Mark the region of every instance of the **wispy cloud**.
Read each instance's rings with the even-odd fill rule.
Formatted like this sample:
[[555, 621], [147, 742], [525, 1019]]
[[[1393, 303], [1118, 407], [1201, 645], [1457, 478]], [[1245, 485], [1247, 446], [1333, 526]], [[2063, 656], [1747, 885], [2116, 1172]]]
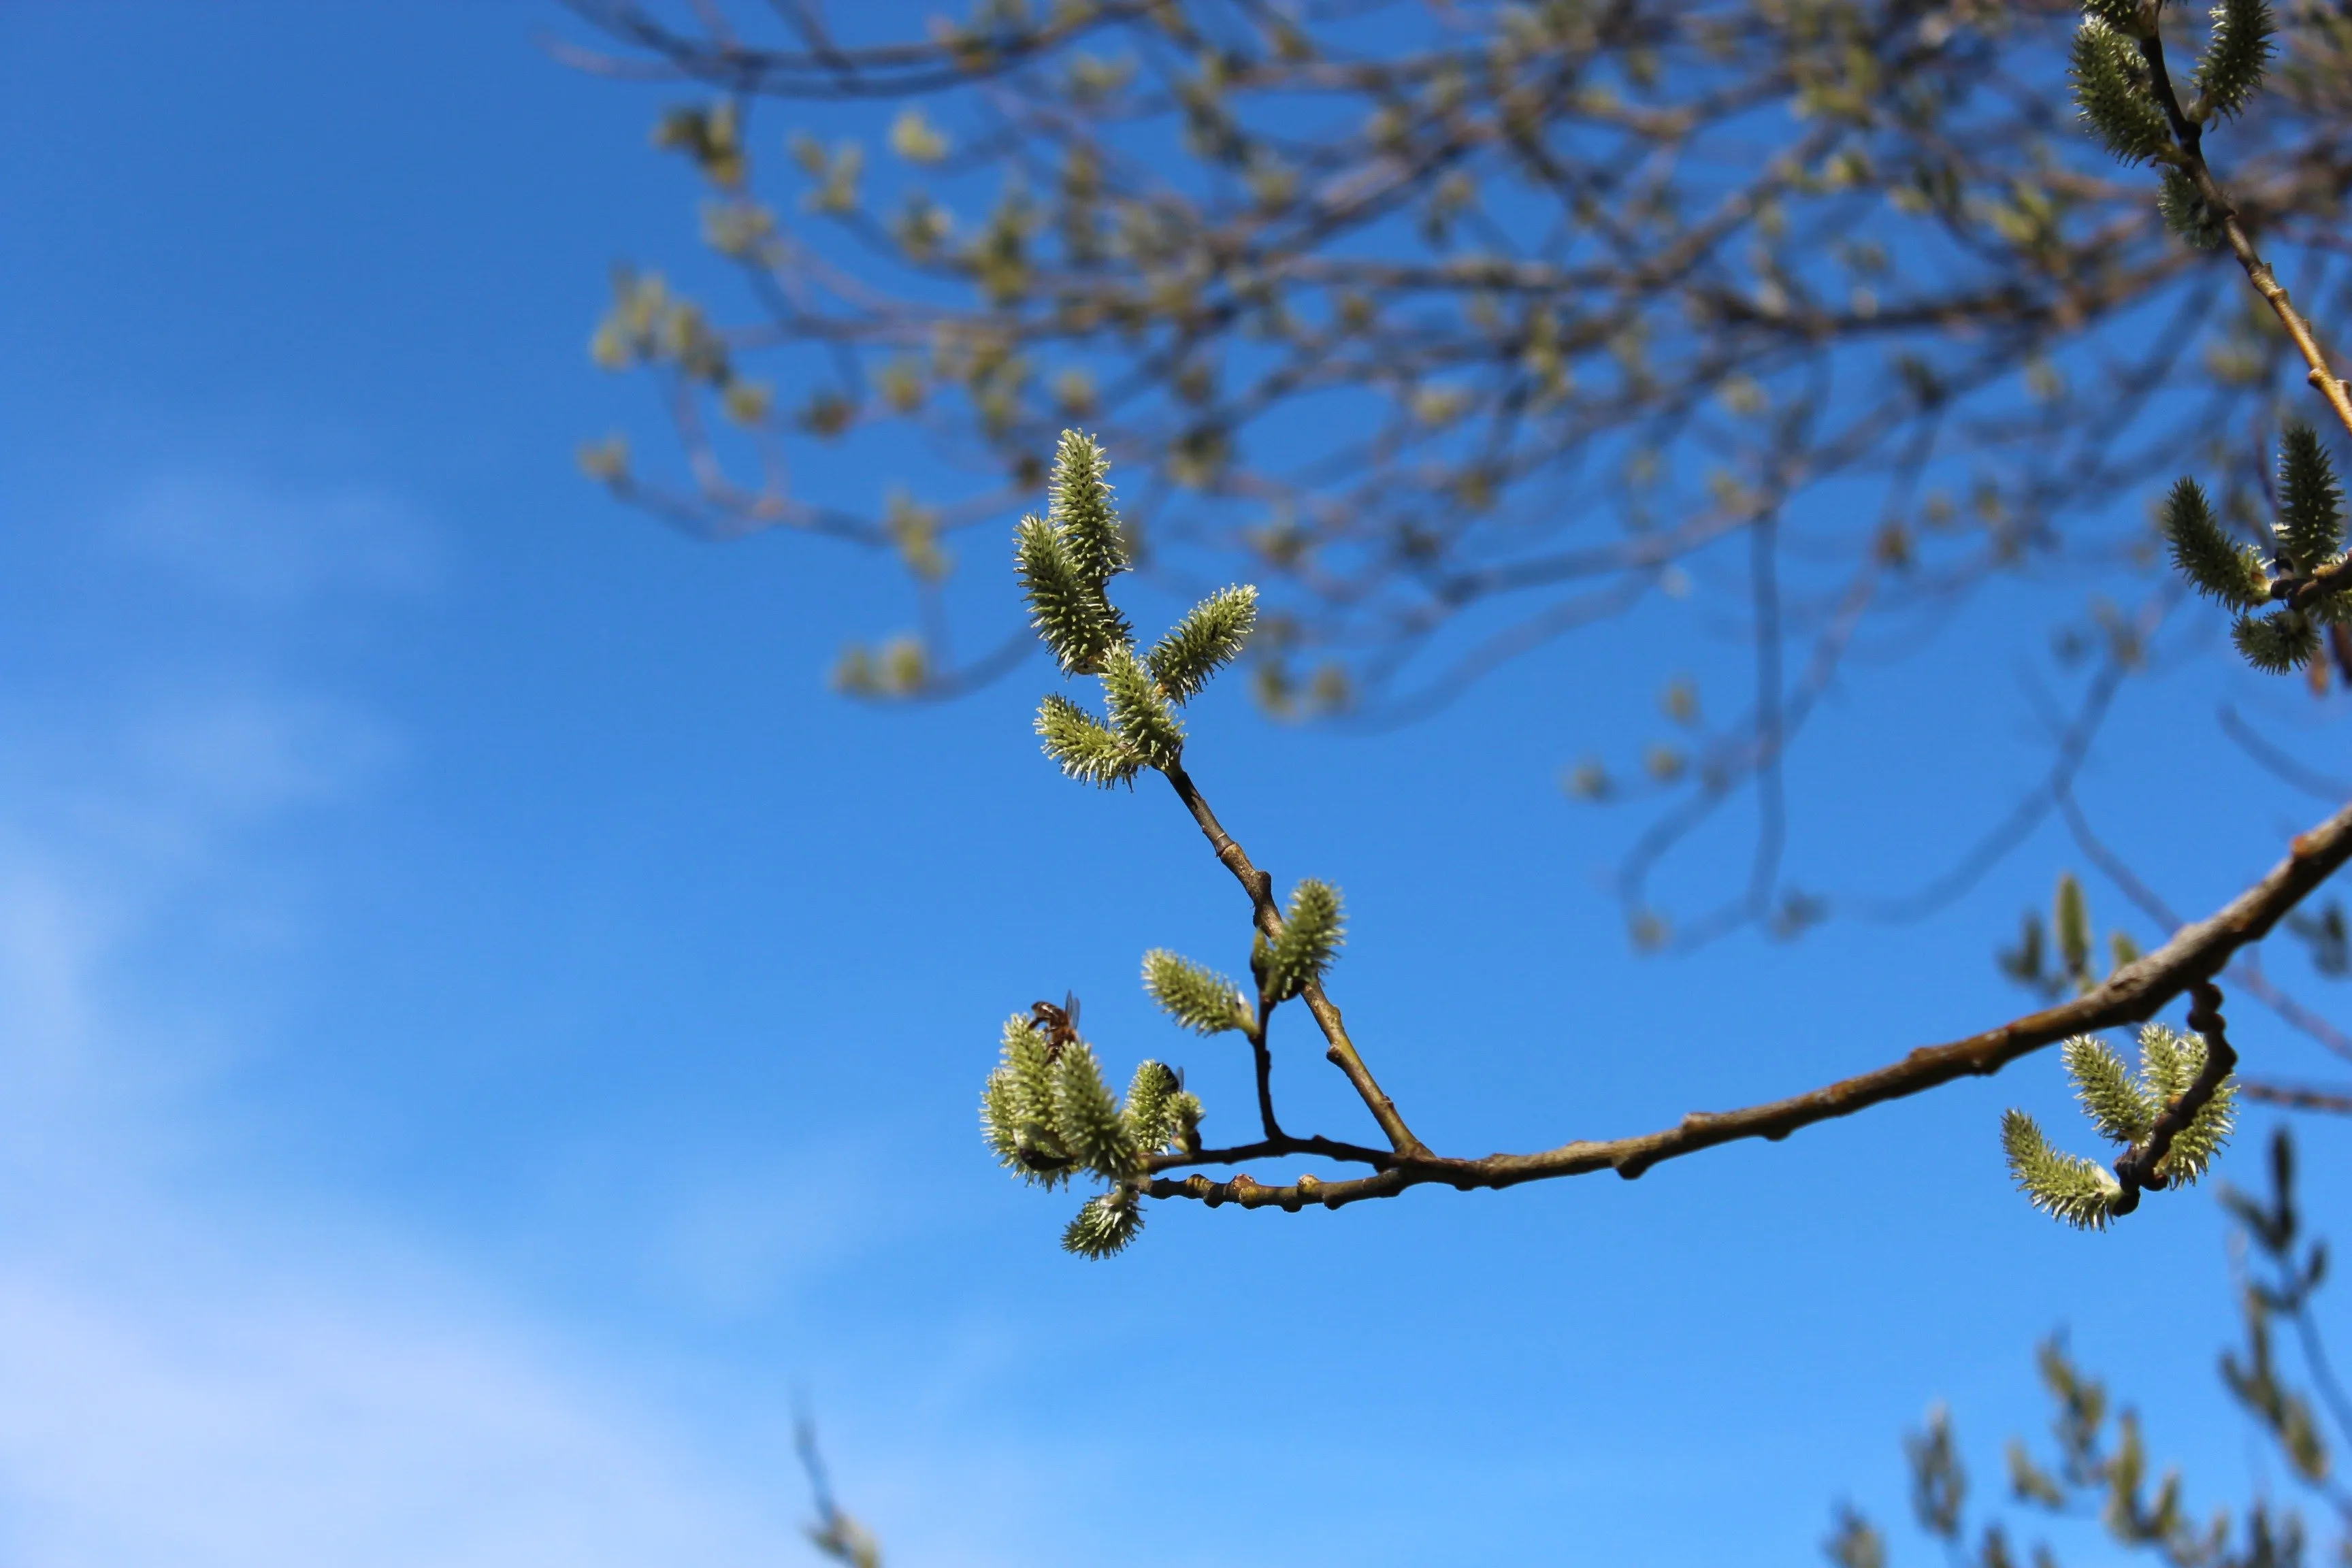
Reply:
[[265, 486], [211, 473], [184, 471], [149, 479], [110, 519], [109, 542], [125, 557], [164, 569], [192, 585], [257, 605], [281, 609], [340, 591], [401, 594], [423, 590], [439, 580], [446, 563], [441, 542], [422, 512], [389, 491], [361, 486], [299, 488]]
[[[400, 752], [396, 727], [284, 669], [207, 669], [198, 650], [144, 647], [135, 657], [177, 664], [173, 697], [37, 702], [1, 712], [0, 912], [0, 1559], [16, 1565], [229, 1565], [771, 1563], [796, 1559], [794, 1489], [739, 1485], [678, 1420], [538, 1317], [354, 1199], [275, 1190], [242, 1170], [235, 1132], [214, 1126], [211, 1075], [266, 1013], [226, 993], [157, 1004], [145, 957], [193, 941], [223, 905], [268, 903], [278, 889], [249, 869], [250, 852], [292, 813], [348, 807]], [[225, 589], [275, 615], [337, 582], [413, 583], [417, 561], [369, 508], [321, 513], [333, 540], [246, 528], [236, 486], [179, 484], [173, 506], [134, 515], [125, 531], [188, 567], [202, 593]]]
[[772, 1562], [789, 1551], [787, 1525], [698, 1470], [690, 1451], [649, 1412], [598, 1393], [593, 1375], [562, 1365], [527, 1330], [452, 1283], [417, 1278], [351, 1235], [291, 1237], [264, 1218], [239, 1219], [133, 1191], [80, 1215], [79, 1244], [11, 1247], [0, 1255], [0, 1461], [5, 1476], [8, 1560], [22, 1564], [612, 1563]]

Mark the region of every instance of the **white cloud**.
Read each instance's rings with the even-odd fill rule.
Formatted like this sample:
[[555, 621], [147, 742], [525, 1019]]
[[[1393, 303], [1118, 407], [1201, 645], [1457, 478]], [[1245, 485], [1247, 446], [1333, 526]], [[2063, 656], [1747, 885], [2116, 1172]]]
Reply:
[[310, 802], [330, 800], [367, 782], [393, 759], [398, 750], [390, 729], [364, 714], [330, 701], [232, 693], [148, 717], [129, 737], [131, 758], [149, 775], [152, 786], [207, 816], [246, 818]]
[[[219, 1121], [219, 1067], [249, 1052], [257, 1008], [238, 982], [157, 1003], [143, 955], [194, 941], [230, 907], [268, 902], [285, 888], [254, 868], [254, 847], [291, 812], [349, 804], [399, 751], [390, 727], [334, 700], [206, 667], [202, 650], [139, 647], [134, 659], [171, 667], [176, 696], [106, 700], [87, 684], [58, 686], [0, 714], [0, 1560], [14, 1568], [418, 1564], [725, 1564], [805, 1560], [794, 1526], [802, 1500], [789, 1474], [741, 1484], [672, 1412], [546, 1322], [353, 1201], [273, 1189], [241, 1169], [236, 1130]], [[214, 512], [188, 506], [184, 484], [173, 507], [137, 514], [130, 531], [275, 615], [327, 584], [394, 581], [415, 565], [384, 509], [325, 510], [320, 535], [287, 535], [280, 520], [247, 526], [227, 485]]]
[[444, 563], [434, 531], [417, 511], [393, 495], [362, 487], [308, 491], [255, 487], [211, 474], [182, 472], [149, 481], [116, 514], [109, 531], [115, 545], [131, 557], [157, 565], [192, 585], [252, 605], [283, 609], [339, 589], [398, 595], [425, 589], [438, 580]]
[[272, 1564], [751, 1563], [783, 1555], [787, 1529], [695, 1473], [691, 1457], [646, 1414], [608, 1398], [459, 1289], [405, 1282], [384, 1260], [354, 1255], [348, 1238], [298, 1258], [268, 1258], [266, 1234], [167, 1204], [105, 1215], [109, 1236], [98, 1257], [28, 1256], [15, 1247], [0, 1261], [0, 1447], [11, 1562], [22, 1564]]

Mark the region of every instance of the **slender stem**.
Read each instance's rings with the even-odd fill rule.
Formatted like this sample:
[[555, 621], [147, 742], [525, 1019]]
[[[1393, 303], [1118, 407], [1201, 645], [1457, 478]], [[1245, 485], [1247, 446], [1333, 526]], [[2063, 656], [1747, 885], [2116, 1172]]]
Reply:
[[2247, 1100], [2275, 1105], [2284, 1109], [2313, 1110], [2340, 1114], [2352, 1114], [2352, 1092], [2242, 1079], [2237, 1087], [2240, 1097]]
[[1279, 1125], [1274, 1105], [1271, 1085], [1272, 1058], [1267, 1041], [1266, 1028], [1269, 1011], [1261, 994], [1255, 1009], [1255, 1024], [1247, 1036], [1253, 1049], [1256, 1091], [1263, 1131], [1267, 1141], [1286, 1142], [1286, 1136]]
[[[1346, 1031], [1339, 1009], [1331, 1003], [1318, 982], [1310, 982], [1301, 993], [1328, 1042], [1327, 1058], [1347, 1076], [1399, 1155], [1425, 1156], [1429, 1151], [1412, 1132], [1363, 1061]], [[1234, 874], [1252, 900], [1255, 925], [1271, 942], [1279, 935], [1284, 922], [1273, 897], [1271, 876], [1255, 867], [1241, 846], [1225, 831], [1192, 781], [1180, 764], [1171, 764], [1161, 770], [1203, 833], [1220, 861]]]
[[2167, 68], [2161, 40], [2154, 22], [2154, 5], [2143, 5], [2149, 21], [2137, 44], [2150, 72], [2155, 97], [2168, 122], [2179, 149], [2178, 166], [2188, 175], [2210, 210], [2221, 217], [2226, 241], [2254, 289], [2267, 302], [2308, 366], [2307, 381], [2324, 396], [2347, 432], [2352, 432], [2352, 390], [2330, 371], [2326, 354], [2310, 322], [2293, 306], [2288, 290], [2280, 283], [2245, 230], [2233, 203], [2204, 158], [2201, 150], [2202, 125], [2181, 107]]
[[1245, 1160], [1301, 1154], [1384, 1169], [1397, 1163], [1393, 1152], [1317, 1136], [1301, 1138], [1285, 1134], [1249, 1144], [1152, 1155], [1147, 1161], [1153, 1173], [1195, 1165], [1232, 1165]]
[[2147, 1020], [2179, 995], [2223, 970], [2237, 951], [2266, 936], [2280, 919], [2352, 858], [2352, 805], [2294, 839], [2288, 857], [2211, 917], [2182, 928], [2169, 941], [2075, 999], [1948, 1044], [1917, 1048], [1894, 1063], [1798, 1096], [1720, 1113], [1694, 1112], [1661, 1131], [1609, 1141], [1580, 1141], [1535, 1153], [1456, 1159], [1400, 1149], [1392, 1163], [1365, 1177], [1325, 1183], [1307, 1178], [1289, 1186], [1266, 1186], [1241, 1174], [1223, 1183], [1200, 1174], [1154, 1179], [1150, 1194], [1295, 1210], [1310, 1202], [1334, 1208], [1360, 1200], [1393, 1195], [1415, 1184], [1442, 1184], [1463, 1189], [1496, 1188], [1610, 1169], [1631, 1180], [1658, 1163], [1747, 1138], [1779, 1140], [1803, 1127], [1928, 1090], [1964, 1077], [1986, 1075], [2072, 1036]]

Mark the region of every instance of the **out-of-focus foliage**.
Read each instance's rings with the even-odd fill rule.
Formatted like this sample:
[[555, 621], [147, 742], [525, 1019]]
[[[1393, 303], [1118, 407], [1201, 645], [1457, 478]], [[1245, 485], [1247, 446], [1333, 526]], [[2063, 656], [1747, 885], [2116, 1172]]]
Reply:
[[[2042, 1345], [2037, 1360], [2053, 1407], [2050, 1445], [2042, 1452], [2013, 1437], [2005, 1452], [2009, 1500], [2023, 1520], [1986, 1519], [1970, 1527], [1969, 1479], [1948, 1413], [1939, 1405], [1906, 1444], [1915, 1519], [1951, 1562], [1977, 1568], [2056, 1568], [2059, 1558], [2045, 1540], [2021, 1546], [2011, 1533], [2063, 1521], [2095, 1521], [2115, 1548], [2176, 1568], [2293, 1568], [2304, 1563], [2313, 1531], [2303, 1510], [2311, 1508], [2334, 1525], [2336, 1542], [2324, 1562], [2352, 1558], [2352, 1497], [2334, 1483], [2333, 1445], [2352, 1439], [2352, 1430], [2328, 1435], [2314, 1406], [2324, 1403], [2340, 1425], [2348, 1415], [2310, 1307], [2326, 1268], [2326, 1244], [2304, 1238], [2294, 1195], [2293, 1145], [2283, 1130], [2271, 1143], [2271, 1193], [2265, 1200], [2224, 1188], [2223, 1200], [2237, 1222], [2248, 1265], [2242, 1279], [2244, 1343], [2220, 1360], [2223, 1384], [2284, 1466], [2292, 1491], [2265, 1487], [2236, 1517], [2225, 1508], [2200, 1517], [2189, 1507], [2185, 1479], [2176, 1468], [2153, 1474], [2142, 1421], [2136, 1410], [2114, 1407], [2104, 1384], [2084, 1373], [2056, 1337]], [[1823, 1552], [1839, 1568], [1885, 1568], [1891, 1558], [1885, 1536], [1849, 1506], [1841, 1509]], [[2304, 1381], [2296, 1382], [2275, 1345], [2281, 1327], [2293, 1332]]]
[[[662, 386], [675, 452], [596, 442], [583, 462], [615, 492], [706, 534], [784, 526], [857, 540], [899, 556], [921, 605], [913, 629], [845, 652], [836, 682], [870, 698], [951, 694], [1024, 656], [1019, 634], [958, 651], [950, 623], [994, 612], [954, 593], [958, 535], [1028, 503], [1056, 431], [1081, 420], [1129, 465], [1124, 549], [1138, 569], [1185, 595], [1237, 577], [1261, 585], [1252, 686], [1273, 712], [1407, 717], [1538, 645], [1660, 600], [1749, 623], [1771, 691], [1702, 720], [1694, 690], [1630, 764], [1580, 763], [1569, 782], [1579, 797], [1675, 802], [1620, 890], [1637, 942], [1702, 940], [1711, 916], [1672, 926], [1648, 905], [1647, 867], [1694, 820], [1772, 769], [1867, 625], [1905, 645], [1990, 582], [2059, 566], [2113, 589], [2160, 564], [2147, 520], [2111, 505], [2189, 452], [2210, 458], [2221, 527], [2262, 512], [2262, 474], [2222, 447], [2302, 388], [2275, 322], [2247, 295], [2196, 191], [2116, 162], [2081, 131], [2067, 78], [2138, 114], [2126, 5], [2083, 34], [2073, 0], [995, 0], [917, 23], [902, 9], [574, 0], [590, 65], [680, 85], [658, 134], [702, 179], [706, 239], [740, 284], [698, 301], [649, 271], [620, 274], [596, 357]], [[2162, 26], [2214, 106], [2208, 125], [2240, 214], [2316, 314], [2338, 316], [2352, 24], [2331, 0], [2296, 0], [2276, 16], [2247, 0], [2221, 16], [2168, 7]], [[1792, 936], [1825, 912], [1772, 867], [1726, 913]], [[2260, 619], [2249, 655], [2290, 663], [2308, 647]], [[920, 497], [902, 489], [910, 438], [939, 457]]]
[[[2093, 931], [2082, 886], [2072, 871], [2061, 874], [2053, 900], [2053, 917], [2047, 928], [2038, 913], [2029, 910], [2023, 915], [2017, 943], [1996, 952], [1996, 964], [2006, 978], [2052, 1000], [2063, 994], [2086, 993], [2103, 977], [2095, 973]], [[2109, 975], [2140, 957], [2137, 942], [2126, 932], [2119, 929], [2109, 934]]]

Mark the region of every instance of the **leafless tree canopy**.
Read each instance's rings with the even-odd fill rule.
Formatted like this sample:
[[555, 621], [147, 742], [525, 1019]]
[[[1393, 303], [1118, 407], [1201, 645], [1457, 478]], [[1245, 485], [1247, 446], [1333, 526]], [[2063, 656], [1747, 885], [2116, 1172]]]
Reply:
[[[845, 655], [839, 683], [871, 697], [943, 696], [1005, 668], [1031, 646], [1012, 618], [948, 635], [957, 533], [981, 524], [989, 568], [1009, 515], [1034, 501], [1058, 429], [1081, 422], [1121, 461], [1122, 501], [1146, 574], [1186, 594], [1244, 576], [1265, 590], [1252, 675], [1270, 710], [1370, 722], [1422, 713], [1517, 653], [1694, 586], [1754, 645], [1754, 690], [1702, 716], [1678, 689], [1687, 740], [1571, 777], [1576, 793], [1660, 800], [1620, 886], [1638, 939], [1690, 942], [1756, 920], [1794, 930], [1822, 911], [1780, 879], [1778, 762], [1865, 627], [1914, 638], [1990, 584], [2067, 573], [2127, 603], [2089, 640], [2103, 661], [2052, 777], [2016, 821], [2055, 808], [2118, 680], [2139, 666], [2167, 596], [2141, 501], [2194, 462], [2242, 520], [2262, 513], [2261, 461], [2279, 398], [2303, 396], [2303, 363], [2222, 250], [2195, 251], [2166, 230], [2147, 171], [2120, 165], [2079, 129], [2064, 75], [2077, 7], [2053, 0], [1566, 0], [1503, 5], [1482, 0], [1074, 0], [1047, 13], [1000, 0], [952, 19], [884, 5], [829, 15], [819, 0], [569, 0], [583, 23], [564, 52], [586, 68], [681, 84], [656, 139], [689, 158], [706, 183], [705, 238], [740, 272], [740, 292], [698, 303], [648, 273], [623, 276], [597, 353], [660, 383], [678, 447], [638, 462], [617, 438], [585, 454], [614, 490], [699, 533], [798, 528], [895, 551], [917, 593], [916, 631]], [[2295, 0], [2259, 112], [2229, 121], [2208, 148], [2247, 228], [2311, 314], [2341, 321], [2352, 20], [2323, 0]], [[1753, 786], [1763, 809], [1753, 872], [1722, 908], [1672, 927], [1652, 916], [1645, 879], [1657, 857], [1725, 800]], [[922, 495], [889, 484], [913, 431], [959, 479]], [[830, 444], [866, 488], [797, 479], [795, 461]], [[825, 131], [853, 100], [872, 100], [873, 145]], [[2177, 6], [2165, 18], [2192, 53], [2205, 22]]]

